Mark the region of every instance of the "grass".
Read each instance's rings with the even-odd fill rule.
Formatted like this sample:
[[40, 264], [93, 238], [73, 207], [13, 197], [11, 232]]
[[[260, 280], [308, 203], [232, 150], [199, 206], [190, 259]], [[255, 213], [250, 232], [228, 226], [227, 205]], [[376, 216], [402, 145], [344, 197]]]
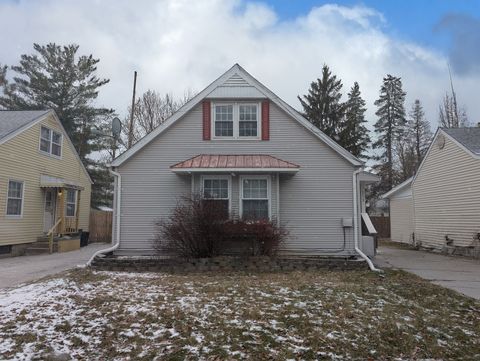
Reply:
[[143, 274], [100, 272], [77, 270], [63, 275], [0, 294], [0, 359], [24, 359], [53, 352], [68, 353], [77, 359], [193, 360], [200, 359], [216, 360], [229, 359], [269, 360], [304, 359], [420, 359], [424, 358], [465, 360], [480, 358], [480, 303], [401, 271], [388, 271], [382, 276], [366, 271], [324, 271], [248, 274], [243, 273], [172, 275], [147, 273]]

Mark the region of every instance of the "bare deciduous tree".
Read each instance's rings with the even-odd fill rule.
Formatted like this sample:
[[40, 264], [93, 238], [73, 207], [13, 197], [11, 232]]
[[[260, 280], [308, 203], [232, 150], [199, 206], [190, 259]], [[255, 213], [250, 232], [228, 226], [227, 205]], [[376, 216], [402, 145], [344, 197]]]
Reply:
[[[186, 91], [182, 99], [175, 99], [172, 94], [166, 94], [163, 96], [159, 93], [153, 90], [147, 90], [143, 95], [136, 100], [134, 111], [134, 121], [133, 140], [132, 144], [134, 144], [146, 135], [150, 133], [164, 122], [195, 95], [192, 91]], [[129, 120], [125, 120], [123, 127], [124, 127], [124, 133], [128, 133], [128, 124]], [[131, 111], [130, 107], [128, 109], [128, 115]]]

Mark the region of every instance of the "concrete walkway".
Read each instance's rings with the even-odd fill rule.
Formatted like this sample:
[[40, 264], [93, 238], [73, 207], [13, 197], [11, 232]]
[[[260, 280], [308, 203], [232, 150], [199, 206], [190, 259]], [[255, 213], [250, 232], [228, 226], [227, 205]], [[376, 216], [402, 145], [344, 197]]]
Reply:
[[415, 274], [436, 284], [449, 288], [466, 295], [480, 300], [480, 260], [475, 260], [459, 257], [447, 256], [421, 251], [401, 249], [383, 246], [378, 248], [374, 263], [381, 268], [392, 268], [401, 269]]
[[0, 259], [0, 289], [19, 285], [19, 284], [35, 280], [46, 276], [55, 274], [69, 269], [74, 268], [78, 265], [85, 264], [89, 259], [97, 250], [107, 248], [109, 245], [102, 243], [94, 243], [75, 251], [43, 255], [13, 257]]

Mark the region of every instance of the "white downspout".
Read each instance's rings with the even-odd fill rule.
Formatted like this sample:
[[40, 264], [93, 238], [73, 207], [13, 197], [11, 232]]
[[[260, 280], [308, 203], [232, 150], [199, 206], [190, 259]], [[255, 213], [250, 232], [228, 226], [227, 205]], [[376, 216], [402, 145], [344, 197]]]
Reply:
[[370, 269], [371, 270], [377, 272], [381, 272], [381, 270], [376, 268], [370, 259], [362, 252], [358, 246], [358, 237], [359, 233], [358, 224], [358, 207], [357, 198], [358, 186], [357, 175], [362, 171], [361, 167], [360, 169], [354, 171], [353, 174], [353, 214], [354, 214], [353, 221], [354, 243], [355, 250], [367, 263]]
[[[110, 169], [110, 173], [117, 178], [116, 189], [116, 200], [115, 204], [116, 208], [116, 217], [115, 226], [116, 230], [115, 235], [116, 240], [112, 246], [108, 248], [97, 251], [88, 261], [85, 266], [90, 266], [93, 261], [98, 255], [108, 253], [113, 251], [117, 249], [119, 245], [120, 241], [120, 220], [121, 198], [121, 175], [117, 172]], [[113, 239], [112, 242], [113, 244]]]

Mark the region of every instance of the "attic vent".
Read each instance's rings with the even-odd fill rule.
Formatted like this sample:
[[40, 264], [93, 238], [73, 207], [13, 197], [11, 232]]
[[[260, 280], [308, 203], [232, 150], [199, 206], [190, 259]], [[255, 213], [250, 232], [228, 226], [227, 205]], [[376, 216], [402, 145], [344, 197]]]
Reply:
[[238, 74], [234, 74], [228, 79], [227, 79], [223, 85], [224, 86], [251, 86]]

